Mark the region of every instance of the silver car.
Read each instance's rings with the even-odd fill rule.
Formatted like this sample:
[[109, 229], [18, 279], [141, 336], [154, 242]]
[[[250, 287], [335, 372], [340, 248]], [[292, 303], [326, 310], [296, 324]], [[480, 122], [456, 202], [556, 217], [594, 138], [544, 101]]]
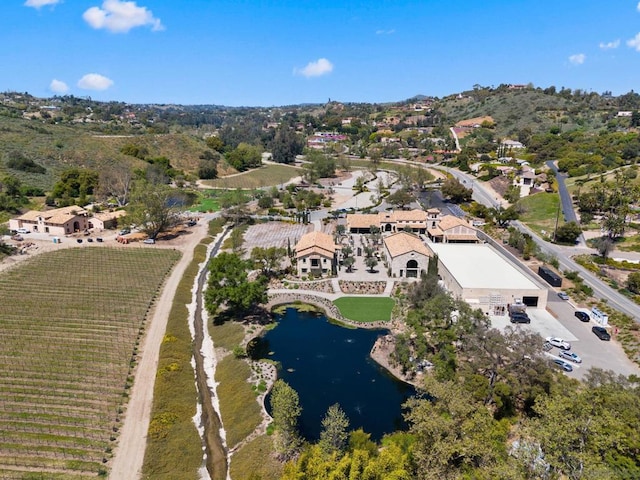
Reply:
[[565, 359], [570, 361], [574, 363], [582, 363], [582, 359], [576, 353], [565, 351], [561, 351], [558, 356], [563, 359]]

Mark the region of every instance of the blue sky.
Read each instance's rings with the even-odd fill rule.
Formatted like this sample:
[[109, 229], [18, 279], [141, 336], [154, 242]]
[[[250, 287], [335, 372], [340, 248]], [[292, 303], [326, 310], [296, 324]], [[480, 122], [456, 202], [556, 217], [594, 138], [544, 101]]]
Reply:
[[234, 106], [274, 106], [333, 100], [348, 102], [382, 102], [402, 100], [421, 93], [440, 97], [472, 88], [474, 84], [497, 86], [502, 83], [530, 83], [542, 87], [552, 86], [600, 92], [610, 89], [616, 96], [637, 88], [640, 77], [640, 5], [638, 1], [570, 0], [459, 0], [455, 2], [439, 0], [316, 1], [302, 0], [3, 0], [0, 21], [0, 91], [25, 91], [40, 97], [64, 94], [136, 103], [216, 104]]

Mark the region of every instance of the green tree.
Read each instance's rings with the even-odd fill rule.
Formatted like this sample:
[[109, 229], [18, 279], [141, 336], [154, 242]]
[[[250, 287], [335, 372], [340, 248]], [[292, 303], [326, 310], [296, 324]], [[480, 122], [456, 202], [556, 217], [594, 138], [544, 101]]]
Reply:
[[335, 176], [336, 163], [333, 157], [317, 150], [309, 150], [306, 154], [306, 159], [307, 163], [305, 165], [307, 181], [314, 182], [320, 178], [326, 178]]
[[496, 207], [489, 210], [489, 213], [495, 222], [497, 223], [499, 227], [504, 228], [508, 225], [511, 220], [517, 220], [519, 216], [518, 212], [515, 206], [512, 205], [505, 209], [501, 206]]
[[386, 201], [391, 204], [398, 208], [403, 208], [407, 205], [414, 201], [415, 201], [415, 197], [408, 189], [403, 187], [397, 190], [391, 194], [387, 197]]
[[205, 142], [209, 148], [213, 150], [218, 152], [222, 152], [224, 149], [224, 144], [223, 140], [216, 136], [210, 136], [206, 138]]
[[565, 224], [557, 228], [555, 235], [555, 241], [562, 243], [574, 244], [578, 238], [582, 234], [582, 230], [580, 226], [577, 222], [572, 221]]
[[155, 239], [162, 232], [181, 222], [179, 214], [180, 207], [184, 204], [184, 194], [164, 184], [154, 184], [140, 179], [134, 186], [127, 210], [128, 212], [127, 219], [131, 224], [135, 224], [151, 238]]
[[297, 155], [302, 154], [304, 147], [304, 139], [288, 126], [290, 125], [282, 124], [277, 130], [270, 146], [273, 161], [280, 163], [289, 164], [294, 162]]
[[539, 395], [534, 408], [537, 415], [529, 421], [524, 430], [532, 440], [540, 445], [545, 460], [550, 466], [552, 473], [571, 479], [619, 479], [640, 477], [640, 465], [638, 461], [638, 445], [637, 426], [640, 421], [640, 400], [637, 383], [632, 384], [628, 380], [600, 370], [592, 370], [587, 376], [586, 387], [570, 384], [561, 385], [550, 395]]
[[365, 258], [365, 263], [367, 267], [368, 267], [370, 272], [374, 273], [374, 268], [378, 265], [378, 261], [375, 256], [369, 256]]
[[431, 479], [492, 478], [490, 474], [493, 469], [509, 461], [505, 446], [507, 430], [494, 420], [489, 410], [481, 404], [471, 401], [467, 391], [456, 381], [439, 382], [428, 375], [425, 379], [425, 391], [429, 392], [430, 399], [412, 399], [407, 404], [409, 411], [406, 417], [410, 425], [410, 431], [416, 439], [412, 452], [417, 468], [417, 478]]
[[337, 452], [343, 452], [346, 446], [348, 435], [349, 420], [344, 411], [340, 408], [339, 404], [331, 405], [322, 421], [322, 429], [319, 443], [321, 447], [326, 453]]
[[614, 247], [614, 243], [610, 238], [606, 237], [601, 237], [594, 240], [594, 246], [605, 261], [609, 255]]
[[513, 204], [517, 202], [520, 198], [520, 189], [517, 185], [512, 185], [507, 188], [507, 190], [505, 193], [504, 197], [508, 202]]
[[287, 253], [285, 248], [280, 248], [274, 246], [270, 247], [255, 247], [251, 252], [251, 260], [262, 269], [263, 274], [268, 275], [272, 274], [280, 265], [280, 263], [286, 254]]
[[237, 170], [241, 172], [251, 168], [256, 168], [262, 165], [262, 153], [260, 147], [255, 146], [244, 143], [240, 143], [235, 149], [224, 154], [228, 164]]
[[640, 272], [633, 272], [628, 275], [626, 283], [626, 288], [633, 293], [640, 294]]
[[78, 168], [74, 167], [63, 171], [60, 175], [60, 179], [56, 182], [51, 193], [52, 197], [58, 199], [79, 199], [79, 203], [83, 203], [86, 199], [86, 197], [93, 194], [95, 189], [98, 185], [99, 174], [95, 171], [83, 168]]
[[466, 202], [471, 200], [472, 190], [465, 187], [460, 181], [452, 177], [448, 177], [443, 183], [441, 189], [442, 193], [445, 198], [449, 198], [452, 202], [457, 203]]
[[211, 315], [215, 315], [221, 306], [225, 306], [236, 315], [241, 315], [261, 303], [265, 303], [267, 299], [267, 291], [266, 278], [262, 276], [251, 282], [248, 277], [248, 270], [252, 268], [252, 263], [241, 259], [238, 254], [223, 252], [210, 260], [208, 285], [205, 295], [205, 306]]
[[298, 393], [284, 381], [280, 379], [274, 383], [272, 391], [271, 398], [272, 416], [274, 421], [275, 433], [274, 442], [277, 454], [283, 459], [290, 459], [294, 457], [301, 447], [302, 443], [298, 430], [298, 420], [303, 408], [299, 404]]

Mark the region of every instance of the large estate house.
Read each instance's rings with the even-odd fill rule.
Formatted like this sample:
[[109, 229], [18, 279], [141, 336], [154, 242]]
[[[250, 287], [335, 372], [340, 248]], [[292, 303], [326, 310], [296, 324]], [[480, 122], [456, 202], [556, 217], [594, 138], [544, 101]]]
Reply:
[[296, 245], [295, 250], [297, 262], [297, 268], [298, 276], [303, 276], [307, 275], [320, 276], [328, 274], [335, 274], [337, 269], [337, 254], [339, 247], [335, 244], [332, 236], [319, 231], [315, 231], [303, 235]]
[[48, 233], [52, 235], [65, 235], [80, 231], [83, 231], [89, 228], [89, 219], [88, 212], [82, 208], [77, 206], [70, 206], [61, 208], [44, 211], [29, 211], [20, 216], [10, 220], [9, 225], [10, 230], [15, 230], [24, 229], [30, 232]]
[[390, 268], [390, 272], [392, 277], [418, 278], [422, 272], [426, 272], [432, 252], [427, 248], [419, 237], [411, 233], [401, 231], [385, 237], [383, 241], [385, 254]]
[[381, 212], [373, 214], [349, 214], [346, 219], [347, 223], [347, 230], [351, 233], [370, 233], [372, 225], [379, 228], [381, 232], [390, 232], [409, 231], [424, 234], [427, 228], [427, 212], [417, 209], [407, 211], [398, 210]]

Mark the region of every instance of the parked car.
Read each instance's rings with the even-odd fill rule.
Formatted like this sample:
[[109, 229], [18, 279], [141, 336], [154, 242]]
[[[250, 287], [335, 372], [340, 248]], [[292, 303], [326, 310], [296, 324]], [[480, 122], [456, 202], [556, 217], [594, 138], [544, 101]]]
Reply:
[[570, 364], [561, 359], [554, 359], [553, 362], [565, 371], [568, 372], [572, 372], [574, 367]]
[[563, 359], [565, 359], [570, 361], [574, 363], [582, 363], [582, 359], [576, 353], [565, 351], [561, 351], [558, 356]]
[[511, 315], [510, 316], [510, 322], [513, 323], [521, 323], [528, 324], [531, 322], [530, 317], [526, 314], [523, 313], [519, 314], [515, 313]]
[[563, 300], [569, 300], [569, 296], [564, 292], [562, 291], [557, 293], [558, 297]]
[[27, 234], [31, 232], [26, 228], [18, 228], [16, 231], [16, 233], [21, 234]]
[[608, 331], [604, 327], [600, 326], [593, 326], [592, 328], [592, 332], [599, 338], [604, 341], [610, 341], [611, 337], [611, 336]]
[[119, 234], [122, 235], [126, 235], [131, 233], [131, 230], [128, 228], [124, 228], [120, 230]]
[[588, 322], [590, 321], [590, 317], [588, 313], [583, 311], [575, 311], [574, 315], [581, 321], [584, 322]]
[[144, 240], [143, 243], [148, 244], [155, 244], [155, 239], [149, 238], [148, 238]]
[[558, 337], [546, 337], [545, 341], [549, 343], [553, 346], [559, 348], [563, 350], [570, 350], [572, 345], [568, 342]]

